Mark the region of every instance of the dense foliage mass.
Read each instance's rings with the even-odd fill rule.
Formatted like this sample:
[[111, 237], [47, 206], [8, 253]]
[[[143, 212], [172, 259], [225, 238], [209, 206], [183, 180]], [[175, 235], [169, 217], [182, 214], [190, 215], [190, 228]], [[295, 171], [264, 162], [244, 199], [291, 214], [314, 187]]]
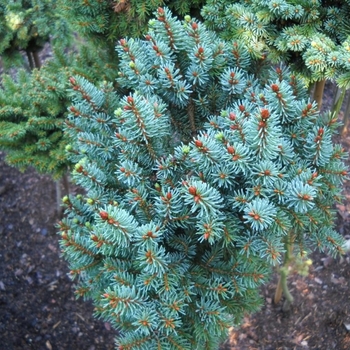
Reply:
[[0, 89], [0, 149], [5, 150], [7, 163], [22, 170], [33, 167], [40, 173], [50, 174], [56, 179], [65, 174], [71, 164], [64, 149], [70, 141], [62, 130], [68, 115], [68, 107], [71, 102], [69, 94], [69, 77], [73, 74], [81, 74], [91, 82], [97, 82], [103, 79], [116, 77], [114, 66], [106, 66], [106, 62], [100, 59], [100, 52], [96, 53], [87, 45], [79, 46], [79, 53], [72, 52], [68, 53], [62, 52], [57, 48], [54, 52], [53, 57], [46, 62], [40, 69], [34, 69], [31, 73], [21, 68], [15, 75], [3, 74]]
[[58, 0], [60, 5], [60, 9], [65, 16], [76, 31], [90, 42], [94, 43], [98, 47], [107, 47], [113, 52], [116, 40], [126, 36], [137, 37], [141, 37], [146, 31], [148, 22], [151, 17], [153, 12], [160, 6], [165, 4], [171, 8], [173, 12], [180, 16], [183, 16], [191, 12], [195, 13], [199, 15], [200, 9], [204, 4], [205, 0], [177, 0], [173, 1], [165, 0], [154, 0], [150, 1], [144, 0], [114, 0], [110, 1], [92, 0]]
[[176, 20], [168, 9], [159, 8], [144, 39], [120, 39], [117, 48], [120, 60], [118, 85], [128, 92], [125, 96], [116, 92], [110, 83], [104, 82], [96, 86], [78, 75], [70, 78], [73, 101], [65, 131], [73, 141], [67, 148], [72, 162], [76, 164], [72, 175], [75, 182], [85, 189], [85, 195], [65, 197], [66, 215], [60, 224], [62, 251], [70, 265], [72, 277], [78, 278], [77, 295], [94, 300], [97, 315], [111, 322], [120, 332], [117, 341], [117, 349], [216, 349], [230, 326], [239, 322], [244, 313], [256, 310], [261, 303], [258, 287], [267, 280], [271, 267], [279, 263], [287, 242], [301, 251], [317, 248], [335, 253], [341, 251], [342, 239], [333, 229], [333, 203], [340, 199], [341, 184], [347, 172], [342, 160], [347, 154], [330, 139], [337, 126], [336, 119], [328, 114], [320, 116], [302, 84], [282, 66], [271, 70], [266, 80], [251, 74], [254, 61], [241, 44], [221, 39], [199, 22], [187, 16], [184, 21]]
[[262, 0], [208, 0], [202, 10], [202, 14], [208, 26], [216, 30], [225, 39], [235, 39], [244, 42], [250, 54], [255, 57], [261, 57], [268, 53], [268, 59], [277, 63], [283, 61], [297, 74], [305, 80], [308, 84], [319, 80], [335, 78], [340, 86], [350, 88], [350, 1], [330, 1], [326, 0], [298, 1], [276, 0], [272, 1]]
[[[22, 66], [29, 69], [26, 74], [23, 69], [19, 74], [9, 74], [1, 77], [0, 90], [0, 149], [5, 150], [7, 154], [6, 160], [9, 165], [17, 166], [21, 171], [33, 165], [39, 172], [52, 174], [56, 178], [61, 177], [71, 165], [65, 154], [65, 147], [69, 141], [63, 133], [63, 128], [67, 115], [70, 99], [67, 89], [68, 77], [73, 74], [80, 74], [93, 83], [108, 81], [116, 85], [115, 81], [118, 70], [118, 56], [115, 50], [115, 43], [123, 36], [142, 36], [152, 12], [163, 1], [109, 1], [31, 0], [9, 1], [0, 0], [0, 54], [3, 68], [10, 72], [8, 68]], [[182, 15], [191, 11], [199, 13], [200, 0], [187, 1], [177, 0], [170, 3], [177, 14]], [[45, 50], [44, 57], [50, 52], [54, 56], [42, 63], [39, 54], [46, 43], [49, 48]]]
[[68, 26], [68, 22], [61, 16], [57, 4], [57, 0], [0, 0], [0, 55], [2, 59], [2, 64], [7, 68], [13, 66], [19, 66], [24, 64], [24, 59], [20, 52], [25, 52], [30, 68], [39, 67], [41, 64], [37, 54], [49, 40], [62, 50], [70, 43], [72, 36]]

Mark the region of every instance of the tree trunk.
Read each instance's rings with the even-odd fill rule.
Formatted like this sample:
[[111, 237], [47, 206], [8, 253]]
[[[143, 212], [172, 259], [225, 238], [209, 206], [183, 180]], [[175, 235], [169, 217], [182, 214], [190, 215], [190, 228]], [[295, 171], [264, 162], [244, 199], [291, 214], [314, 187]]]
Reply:
[[316, 101], [318, 106], [318, 110], [321, 110], [324, 90], [326, 80], [324, 79], [319, 81], [318, 80], [315, 84], [315, 88], [314, 90], [313, 97], [314, 101]]
[[39, 51], [34, 51], [26, 50], [26, 52], [29, 64], [30, 70], [32, 70], [35, 68], [36, 68], [40, 69], [41, 65], [41, 61], [39, 55]]
[[[70, 190], [69, 187], [69, 181], [67, 173], [65, 173], [62, 178], [62, 179], [56, 181], [56, 211], [59, 216], [62, 216], [63, 212], [63, 209], [61, 205], [63, 196], [68, 195]], [[62, 195], [62, 185], [63, 183], [64, 192]]]
[[350, 94], [349, 94], [345, 110], [343, 120], [343, 126], [341, 131], [341, 135], [344, 136], [347, 134], [350, 118]]
[[39, 51], [33, 51], [32, 53], [34, 61], [35, 67], [36, 68], [38, 68], [38, 70], [41, 66], [41, 61], [39, 55]]
[[289, 269], [289, 265], [292, 259], [293, 251], [293, 244], [291, 238], [291, 234], [290, 231], [286, 238], [285, 245], [285, 253], [283, 266], [280, 268], [280, 272], [278, 284], [275, 292], [274, 299], [274, 303], [277, 304], [279, 303], [283, 294], [285, 297], [285, 301], [283, 307], [283, 311], [288, 311], [290, 307], [294, 300], [292, 295], [289, 290], [287, 280], [288, 282]]
[[35, 67], [34, 61], [33, 59], [32, 52], [28, 50], [26, 52], [29, 64], [30, 70], [33, 70]]

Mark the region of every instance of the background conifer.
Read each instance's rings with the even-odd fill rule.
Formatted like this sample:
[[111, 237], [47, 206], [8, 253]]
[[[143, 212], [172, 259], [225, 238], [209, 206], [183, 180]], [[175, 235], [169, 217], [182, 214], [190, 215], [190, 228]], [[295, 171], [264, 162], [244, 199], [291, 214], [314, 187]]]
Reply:
[[267, 54], [269, 60], [273, 63], [285, 62], [295, 74], [309, 86], [316, 83], [314, 97], [320, 107], [322, 100], [325, 79], [335, 79], [338, 85], [345, 91], [350, 85], [350, 63], [349, 59], [350, 53], [349, 47], [350, 39], [350, 1], [329, 1], [325, 0], [305, 1], [295, 1], [277, 0], [273, 1], [257, 0], [242, 1], [214, 0], [208, 0], [201, 13], [209, 27], [215, 30], [225, 39], [234, 39], [242, 41], [248, 49], [249, 53], [254, 57], [261, 57]]
[[[7, 68], [15, 66], [21, 66], [27, 62], [31, 70], [35, 67], [39, 68], [41, 64], [39, 53], [47, 42], [51, 42], [62, 50], [66, 48], [71, 40], [71, 31], [69, 30], [67, 21], [60, 15], [56, 0], [0, 0], [0, 54], [3, 67]], [[24, 57], [27, 59], [25, 62]]]

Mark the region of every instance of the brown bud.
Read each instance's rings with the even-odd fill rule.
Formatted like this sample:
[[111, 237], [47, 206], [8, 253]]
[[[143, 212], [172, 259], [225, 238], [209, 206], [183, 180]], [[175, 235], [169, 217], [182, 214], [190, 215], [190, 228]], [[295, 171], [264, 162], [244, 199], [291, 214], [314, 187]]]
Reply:
[[202, 147], [203, 145], [202, 141], [197, 139], [196, 141], [195, 139], [195, 143], [196, 147]]
[[232, 120], [232, 121], [236, 119], [236, 115], [232, 112], [230, 112], [229, 115], [230, 120]]
[[190, 186], [188, 189], [188, 192], [192, 195], [196, 195], [197, 191], [195, 187], [194, 186]]
[[271, 88], [273, 92], [278, 92], [279, 90], [279, 86], [277, 84], [273, 84], [272, 83]]
[[264, 120], [265, 119], [269, 118], [270, 114], [270, 112], [266, 109], [262, 109], [261, 112], [261, 116]]
[[235, 151], [234, 147], [230, 146], [229, 147], [228, 145], [227, 150], [229, 154], [234, 154], [235, 152]]
[[108, 213], [105, 211], [100, 211], [100, 213], [99, 214], [102, 220], [107, 220], [108, 218]]

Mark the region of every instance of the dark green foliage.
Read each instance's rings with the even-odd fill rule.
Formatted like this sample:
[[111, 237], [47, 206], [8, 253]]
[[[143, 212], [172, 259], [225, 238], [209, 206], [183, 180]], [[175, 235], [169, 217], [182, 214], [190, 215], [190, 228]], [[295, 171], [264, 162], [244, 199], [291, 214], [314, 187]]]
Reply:
[[153, 11], [165, 3], [169, 3], [169, 5], [179, 16], [183, 16], [188, 13], [192, 12], [200, 16], [200, 6], [204, 4], [205, 0], [180, 0], [172, 1], [154, 0], [150, 1], [142, 0], [114, 0], [109, 1], [91, 0], [87, 1], [83, 0], [58, 0], [60, 10], [65, 18], [67, 18], [73, 29], [77, 31], [81, 37], [88, 41], [90, 45], [95, 45], [95, 50], [104, 52], [103, 59], [107, 65], [115, 65], [118, 61], [115, 50], [116, 41], [123, 37], [140, 37], [144, 34]]
[[178, 15], [183, 16], [192, 12], [199, 14], [200, 8], [206, 1], [200, 0], [193, 0], [189, 1], [185, 0], [166, 1], [158, 0], [147, 1], [143, 0], [114, 0], [109, 1], [91, 0], [58, 0], [60, 3], [60, 7], [74, 27], [83, 37], [95, 42], [97, 46], [109, 44], [114, 48], [116, 40], [126, 36], [138, 37], [142, 36], [147, 27], [148, 21], [151, 17], [152, 13], [160, 6], [166, 4]]
[[71, 32], [69, 31], [67, 23], [64, 18], [60, 16], [56, 0], [0, 0], [0, 54], [3, 64], [7, 67], [23, 65], [23, 58], [21, 51], [26, 52], [30, 61], [29, 63], [35, 66], [31, 56], [32, 53], [40, 51], [49, 40], [56, 45], [62, 50], [67, 46], [71, 38]]
[[70, 265], [72, 277], [78, 278], [77, 295], [93, 299], [97, 314], [121, 331], [117, 339], [117, 349], [128, 349], [217, 349], [228, 328], [239, 322], [244, 313], [254, 311], [260, 306], [259, 286], [266, 281], [273, 266], [279, 264], [287, 238], [303, 252], [316, 247], [334, 254], [342, 251], [343, 240], [333, 229], [333, 203], [340, 199], [341, 185], [347, 171], [342, 161], [346, 155], [341, 147], [332, 143], [331, 137], [336, 128], [335, 120], [328, 115], [319, 116], [315, 104], [309, 101], [307, 92], [300, 82], [283, 67], [270, 71], [269, 79], [260, 79], [252, 74], [250, 57], [238, 43], [222, 40], [202, 24], [187, 16], [182, 22], [172, 17], [168, 9], [159, 8], [144, 39], [131, 38], [120, 40], [117, 47], [120, 59], [118, 84], [130, 92], [125, 96], [118, 94], [108, 82], [95, 86], [79, 75], [70, 79], [73, 103], [65, 129], [72, 142], [67, 148], [72, 162], [76, 163], [72, 174], [74, 181], [86, 190], [86, 194], [62, 199], [66, 207], [66, 216], [60, 224], [62, 251]]
[[32, 75], [22, 70], [18, 74], [14, 81], [10, 76], [3, 76], [3, 87], [0, 91], [0, 148], [8, 151], [6, 160], [9, 164], [19, 167], [22, 171], [29, 166], [35, 167], [40, 173], [52, 173], [56, 177], [60, 177], [67, 169], [66, 156], [64, 150], [66, 144], [63, 140], [63, 125], [65, 112], [64, 101], [67, 77], [64, 71], [57, 71], [53, 74], [48, 72], [46, 67], [41, 71], [34, 71]]
[[70, 164], [65, 152], [65, 147], [69, 142], [63, 131], [63, 126], [67, 117], [70, 100], [68, 89], [69, 85], [69, 77], [75, 74], [80, 74], [90, 81], [95, 82], [101, 79], [113, 79], [116, 75], [116, 71], [112, 64], [108, 66], [89, 46], [81, 46], [78, 53], [66, 53], [56, 50], [53, 57], [44, 64], [40, 70], [36, 69], [29, 73], [21, 69], [14, 79], [9, 75], [3, 75], [2, 80], [2, 86], [0, 90], [0, 149], [5, 150], [7, 154], [6, 162], [23, 170], [30, 166], [35, 167], [39, 172], [52, 174], [55, 178], [59, 178], [67, 171]]

